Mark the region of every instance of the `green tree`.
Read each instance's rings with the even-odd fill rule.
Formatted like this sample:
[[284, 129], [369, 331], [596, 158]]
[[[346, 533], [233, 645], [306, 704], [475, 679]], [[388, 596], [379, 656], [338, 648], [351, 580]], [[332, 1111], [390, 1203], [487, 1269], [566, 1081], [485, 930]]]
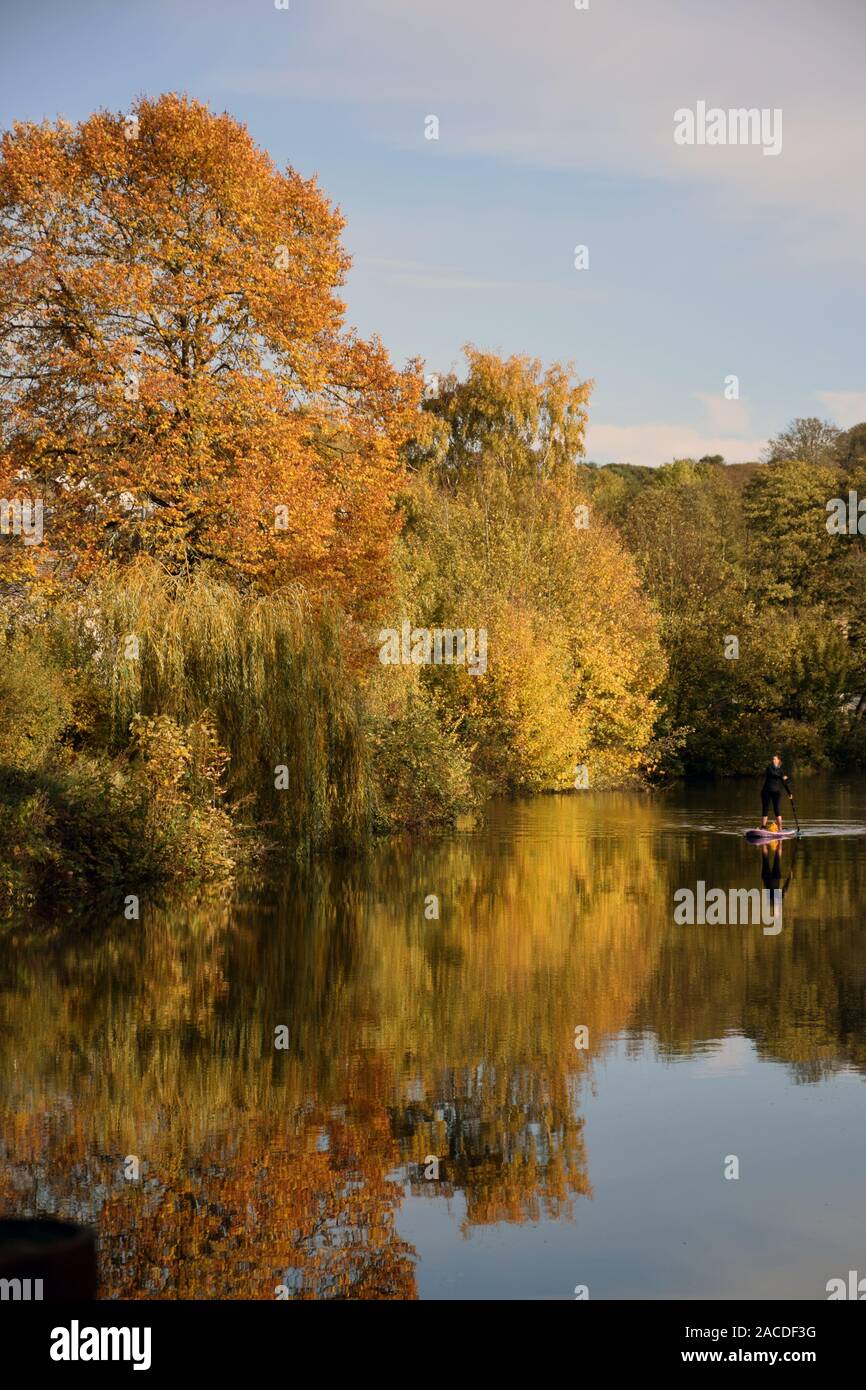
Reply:
[[854, 426], [839, 435], [836, 445], [836, 455], [839, 462], [845, 469], [851, 469], [858, 465], [866, 465], [866, 421]]
[[750, 584], [756, 594], [775, 603], [831, 603], [840, 591], [839, 550], [827, 529], [827, 503], [838, 494], [840, 482], [836, 468], [792, 459], [779, 461], [761, 469], [744, 489], [743, 502], [749, 537], [748, 567]]
[[775, 437], [771, 438], [763, 454], [764, 460], [768, 462], [798, 461], [816, 465], [833, 461], [840, 431], [832, 422], [813, 417], [798, 417]]

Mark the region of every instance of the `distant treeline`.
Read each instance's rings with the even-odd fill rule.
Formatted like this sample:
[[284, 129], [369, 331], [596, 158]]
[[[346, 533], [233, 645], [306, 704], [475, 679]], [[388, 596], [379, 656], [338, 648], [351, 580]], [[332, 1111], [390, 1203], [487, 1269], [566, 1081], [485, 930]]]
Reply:
[[863, 643], [866, 590], [866, 548], [856, 526], [843, 532], [832, 522], [851, 494], [866, 499], [866, 423], [844, 432], [816, 419], [799, 419], [769, 444], [764, 462], [728, 466], [720, 459], [680, 460], [653, 470], [623, 465], [577, 470], [596, 510], [615, 526], [640, 570], [645, 589], [658, 613], [667, 671], [658, 692], [662, 707], [655, 734], [667, 743], [666, 772], [727, 774], [754, 771], [776, 744], [801, 770], [831, 765], [861, 767], [866, 756], [866, 650]]

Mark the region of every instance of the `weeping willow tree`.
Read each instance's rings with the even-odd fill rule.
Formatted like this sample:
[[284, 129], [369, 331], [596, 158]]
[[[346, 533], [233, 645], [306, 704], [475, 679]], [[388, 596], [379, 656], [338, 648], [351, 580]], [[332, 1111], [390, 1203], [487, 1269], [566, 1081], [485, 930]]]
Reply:
[[91, 585], [84, 600], [66, 613], [62, 638], [77, 669], [90, 671], [105, 703], [111, 744], [124, 747], [134, 715], [167, 714], [185, 724], [209, 710], [229, 757], [228, 790], [233, 800], [249, 807], [260, 826], [302, 849], [359, 842], [368, 833], [373, 815], [373, 788], [361, 680], [348, 657], [346, 618], [337, 610], [312, 609], [302, 590], [289, 590], [263, 597], [244, 593], [204, 568], [189, 576], [171, 576], [154, 561], [143, 559], [119, 572], [109, 572]]

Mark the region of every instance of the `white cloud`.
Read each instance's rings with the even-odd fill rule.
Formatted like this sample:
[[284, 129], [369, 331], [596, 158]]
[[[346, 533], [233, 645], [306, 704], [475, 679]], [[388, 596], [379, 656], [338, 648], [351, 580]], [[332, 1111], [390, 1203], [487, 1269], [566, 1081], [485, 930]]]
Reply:
[[651, 422], [628, 426], [590, 424], [587, 431], [586, 456], [597, 462], [626, 462], [647, 466], [657, 466], [677, 458], [699, 458], [705, 455], [721, 454], [728, 463], [756, 461], [766, 443], [766, 438], [735, 438], [728, 435], [710, 435], [690, 426], [676, 423]]
[[835, 423], [845, 430], [854, 425], [866, 421], [866, 391], [825, 391], [818, 393], [819, 398], [829, 411]]
[[745, 399], [727, 399], [722, 392], [718, 394], [695, 393], [705, 408], [710, 428], [720, 435], [746, 435], [752, 427], [749, 408]]
[[[579, 12], [564, 0], [439, 0], [407, 6], [405, 0], [335, 0], [310, 10], [309, 26], [287, 67], [219, 74], [225, 89], [348, 103], [361, 109], [381, 140], [431, 156], [431, 147], [423, 137], [424, 116], [436, 113], [442, 125], [434, 153], [483, 154], [541, 166], [687, 181], [710, 189], [724, 207], [797, 209], [800, 218], [779, 223], [779, 236], [820, 258], [825, 236], [844, 253], [863, 254], [866, 184], [859, 174], [866, 137], [866, 105], [862, 98], [862, 56], [866, 31], [866, 9], [861, 0], [838, 0], [830, 7], [803, 0], [728, 0], [724, 5], [695, 7], [680, 0], [619, 0]], [[675, 146], [673, 112], [702, 100], [719, 107], [781, 108], [784, 144], [778, 158], [766, 159], [758, 146]]]

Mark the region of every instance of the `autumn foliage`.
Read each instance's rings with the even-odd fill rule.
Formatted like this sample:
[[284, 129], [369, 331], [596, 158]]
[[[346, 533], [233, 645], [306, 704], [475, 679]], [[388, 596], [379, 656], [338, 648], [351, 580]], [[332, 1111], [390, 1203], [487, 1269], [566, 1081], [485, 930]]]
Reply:
[[422, 673], [448, 723], [458, 728], [471, 754], [478, 785], [497, 792], [573, 789], [578, 767], [592, 765], [593, 786], [622, 782], [639, 769], [657, 711], [653, 690], [664, 672], [655, 614], [641, 593], [637, 571], [615, 531], [590, 509], [576, 479], [575, 462], [582, 452], [591, 382], [576, 382], [571, 367], [518, 356], [506, 358], [468, 347], [466, 378], [446, 377], [424, 406], [425, 427], [415, 432], [407, 523], [399, 547], [404, 577], [401, 598], [409, 612], [426, 623], [488, 629], [491, 658], [483, 680], [461, 668], [429, 667]]
[[85, 577], [104, 561], [146, 552], [178, 571], [210, 560], [266, 590], [292, 579], [336, 595], [353, 611], [362, 611], [386, 585], [385, 559], [395, 528], [393, 501], [400, 470], [398, 458], [420, 389], [414, 367], [398, 374], [378, 341], [365, 342], [343, 328], [343, 305], [336, 294], [349, 264], [339, 240], [343, 221], [313, 181], [278, 169], [237, 121], [178, 95], [138, 100], [130, 116], [98, 112], [81, 124], [17, 124], [0, 143], [0, 374], [0, 496], [45, 500], [45, 545], [2, 544], [0, 558], [7, 577]]
[[[218, 872], [236, 860], [224, 819], [283, 849], [359, 844], [375, 829], [452, 823], [493, 792], [573, 789], [577, 767], [592, 763], [594, 786], [638, 775], [657, 711], [654, 693], [662, 672], [654, 612], [639, 593], [636, 571], [611, 527], [574, 524], [585, 497], [576, 482], [592, 387], [568, 366], [467, 348], [468, 372], [444, 377], [422, 403], [418, 363], [397, 372], [378, 340], [364, 341], [345, 327], [338, 291], [349, 263], [340, 242], [343, 220], [313, 181], [277, 168], [237, 121], [177, 94], [138, 100], [129, 115], [98, 112], [80, 124], [17, 124], [0, 143], [0, 498], [43, 507], [43, 537], [0, 535], [0, 591], [7, 602], [0, 654], [16, 664], [14, 715], [0, 721], [0, 779], [0, 881], [10, 902], [57, 891], [57, 872], [91, 879], [105, 850], [104, 820], [124, 823], [116, 872], [150, 874], [153, 858], [176, 874], [190, 874], [192, 858]], [[136, 866], [136, 846], [148, 843], [103, 787], [127, 787], [141, 759], [130, 734], [135, 719], [151, 721], [184, 762], [188, 732], [208, 728], [225, 767], [225, 807], [180, 780], [162, 797], [181, 838]], [[450, 666], [404, 669], [375, 660], [379, 623], [483, 629], [490, 639], [490, 667], [482, 679]], [[38, 699], [16, 670], [43, 672]]]

